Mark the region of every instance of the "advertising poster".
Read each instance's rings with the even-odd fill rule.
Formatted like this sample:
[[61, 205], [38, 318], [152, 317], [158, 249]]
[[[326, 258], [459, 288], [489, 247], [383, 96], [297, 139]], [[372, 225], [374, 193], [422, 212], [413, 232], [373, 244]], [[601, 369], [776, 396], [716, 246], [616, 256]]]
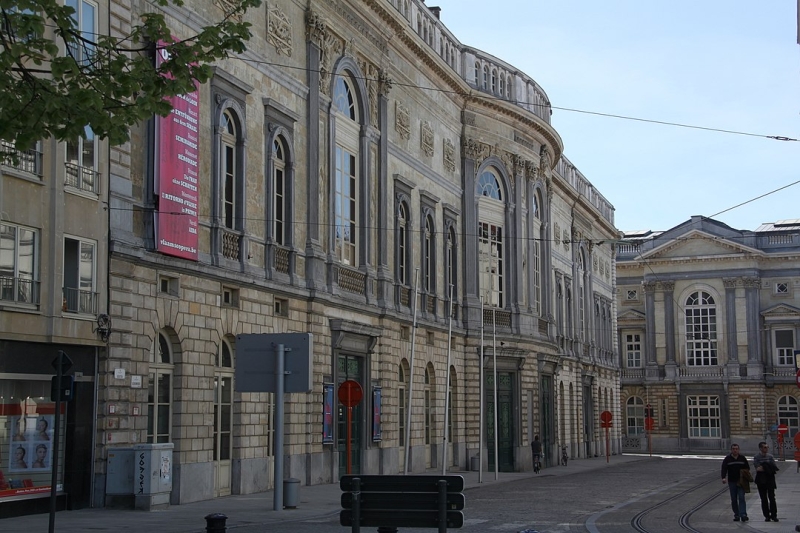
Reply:
[[[155, 191], [157, 198], [155, 233], [156, 248], [158, 252], [197, 261], [198, 229], [198, 137], [199, 113], [197, 83], [193, 92], [171, 98], [172, 112], [166, 117], [156, 116], [156, 126]], [[167, 51], [161, 48], [165, 43], [161, 42], [156, 54], [156, 67], [168, 58]]]
[[52, 451], [51, 440], [53, 421], [53, 415], [39, 415], [31, 417], [20, 416], [11, 418], [11, 433], [12, 437], [9, 442], [8, 465], [8, 473], [16, 473], [50, 471], [52, 458]]
[[323, 385], [323, 440], [322, 438], [323, 444], [328, 444], [333, 443], [334, 439], [333, 432], [333, 417], [334, 395], [334, 388], [333, 384], [327, 383]]
[[381, 403], [382, 389], [379, 387], [373, 387], [373, 402], [372, 406], [373, 410], [372, 423], [372, 441], [377, 442], [382, 440], [381, 415]]

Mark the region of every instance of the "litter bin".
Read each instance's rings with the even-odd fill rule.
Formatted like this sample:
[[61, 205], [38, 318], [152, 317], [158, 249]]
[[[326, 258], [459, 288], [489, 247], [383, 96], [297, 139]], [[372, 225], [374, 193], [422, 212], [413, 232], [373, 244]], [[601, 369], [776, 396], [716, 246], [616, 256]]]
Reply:
[[284, 508], [293, 509], [297, 507], [299, 498], [299, 493], [300, 479], [294, 478], [290, 478], [283, 481], [283, 502]]
[[478, 471], [480, 466], [480, 457], [476, 456], [474, 456], [470, 458], [470, 470], [473, 471]]

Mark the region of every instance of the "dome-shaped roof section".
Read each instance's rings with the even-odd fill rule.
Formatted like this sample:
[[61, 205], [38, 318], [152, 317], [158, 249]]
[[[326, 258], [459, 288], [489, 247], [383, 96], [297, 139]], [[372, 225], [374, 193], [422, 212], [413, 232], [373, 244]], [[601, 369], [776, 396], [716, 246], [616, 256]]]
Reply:
[[472, 87], [493, 97], [511, 102], [534, 114], [550, 125], [551, 111], [550, 100], [540, 85], [529, 76], [513, 66], [485, 52], [464, 45], [448, 30], [439, 17], [441, 11], [440, 7], [430, 7], [420, 0], [384, 0], [395, 8], [406, 21], [413, 31], [463, 79]]

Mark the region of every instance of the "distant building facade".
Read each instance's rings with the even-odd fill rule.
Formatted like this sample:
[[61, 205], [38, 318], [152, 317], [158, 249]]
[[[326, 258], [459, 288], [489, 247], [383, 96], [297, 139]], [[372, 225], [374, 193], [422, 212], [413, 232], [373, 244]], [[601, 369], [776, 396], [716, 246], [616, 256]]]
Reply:
[[[69, 191], [65, 171], [36, 177], [3, 168], [3, 221], [40, 232], [42, 258], [31, 275], [21, 265], [10, 278], [41, 282], [42, 306], [4, 299], [2, 342], [40, 342], [81, 346], [88, 358], [83, 374], [97, 399], [67, 419], [88, 424], [80, 477], [86, 501], [98, 507], [110, 501], [109, 455], [142, 443], [172, 443], [170, 503], [176, 504], [272, 489], [275, 459], [283, 461], [285, 475], [309, 484], [336, 482], [349, 465], [354, 473], [385, 474], [441, 469], [446, 445], [448, 467], [467, 469], [477, 460], [485, 470], [519, 471], [531, 468], [530, 441], [539, 434], [547, 463], [554, 464], [562, 445], [573, 458], [604, 455], [607, 442], [598, 420], [604, 410], [614, 415], [609, 452], [620, 452], [619, 370], [616, 357], [613, 241], [618, 238], [612, 205], [563, 155], [562, 141], [550, 123], [550, 101], [537, 82], [503, 61], [459, 42], [438, 18], [439, 11], [417, 0], [344, 1], [268, 2], [244, 15], [254, 31], [246, 53], [217, 63], [212, 80], [176, 103], [176, 112], [133, 129], [129, 144], [98, 150], [98, 191]], [[283, 451], [273, 449], [275, 395], [236, 390], [237, 334], [311, 332], [314, 339], [312, 392], [286, 395]], [[191, 12], [172, 6], [163, 9], [176, 37], [186, 37], [221, 18], [228, 2], [193, 2]], [[92, 258], [91, 279], [80, 270], [78, 291], [91, 291], [97, 304], [74, 318], [60, 257], [70, 252], [77, 268]], [[357, 380], [365, 394], [353, 412], [351, 457], [346, 457], [347, 417], [335, 394], [344, 380]], [[114, 32], [142, 16], [129, 2], [99, 10]], [[36, 219], [11, 207], [32, 198], [53, 205], [56, 219], [44, 212]], [[22, 346], [0, 355], [2, 365], [22, 358]], [[44, 148], [46, 162], [64, 153], [62, 145]]]
[[[617, 249], [618, 317], [621, 378], [621, 407], [625, 416], [623, 451], [652, 449], [661, 452], [725, 452], [734, 441], [745, 450], [755, 450], [759, 440], [771, 440], [774, 453], [779, 453], [777, 427], [786, 425], [784, 452], [793, 458], [793, 438], [798, 430], [798, 404], [800, 393], [795, 381], [800, 329], [800, 240], [798, 219], [761, 225], [756, 231], [736, 230], [705, 216], [694, 218], [667, 231], [627, 233]], [[652, 430], [647, 432], [647, 418], [652, 418]]]

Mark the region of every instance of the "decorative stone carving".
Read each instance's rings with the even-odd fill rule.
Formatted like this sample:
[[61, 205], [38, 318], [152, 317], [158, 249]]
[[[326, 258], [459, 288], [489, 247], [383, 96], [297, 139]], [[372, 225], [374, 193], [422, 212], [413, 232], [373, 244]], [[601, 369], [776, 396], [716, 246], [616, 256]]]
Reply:
[[393, 80], [384, 69], [379, 69], [378, 74], [378, 92], [380, 95], [387, 96], [391, 90], [393, 85]]
[[593, 257], [593, 269], [594, 271], [598, 271], [598, 265], [599, 261], [597, 257]]
[[409, 109], [400, 102], [396, 100], [395, 126], [395, 130], [399, 133], [401, 137], [407, 140], [410, 138], [410, 116]]
[[642, 281], [642, 286], [646, 294], [647, 293], [654, 293], [657, 287], [657, 282], [653, 281], [644, 281], [643, 283]]
[[611, 271], [610, 266], [608, 262], [605, 262], [606, 267], [605, 271], [605, 275], [606, 279], [609, 279], [610, 277]]
[[368, 91], [368, 98], [370, 117], [370, 122], [373, 127], [378, 128], [378, 93], [379, 91], [378, 68], [365, 60], [360, 60], [359, 65], [361, 69], [365, 74], [366, 78], [366, 83]]
[[[223, 11], [223, 13], [227, 16], [233, 13], [239, 6], [239, 2], [234, 0], [214, 0], [214, 4]], [[231, 16], [233, 19], [239, 22], [243, 21], [243, 15], [244, 13], [241, 9]]]
[[456, 170], [455, 155], [455, 147], [450, 139], [444, 139], [443, 144], [443, 162], [445, 169], [452, 172]]
[[554, 238], [557, 242], [560, 239], [561, 231], [560, 227], [557, 221], [554, 224]]
[[421, 121], [420, 146], [423, 152], [428, 156], [432, 156], [434, 153], [434, 133], [432, 128], [429, 122], [425, 121]]
[[540, 151], [541, 167], [549, 169], [552, 168], [552, 156], [549, 151], [547, 147], [543, 145]]
[[490, 148], [488, 145], [472, 139], [462, 139], [462, 152], [463, 156], [474, 160], [477, 168], [480, 164], [490, 153]]
[[567, 252], [569, 250], [570, 246], [570, 236], [569, 232], [567, 228], [564, 228], [562, 235], [562, 239], [564, 248]]
[[662, 281], [661, 283], [661, 287], [663, 291], [668, 292], [673, 292], [675, 287], [675, 282], [673, 281]]
[[267, 5], [267, 41], [275, 47], [278, 54], [284, 54], [288, 56], [292, 56], [292, 42], [291, 25], [290, 20], [286, 14], [279, 10], [277, 6], [271, 7]]
[[735, 278], [723, 278], [723, 284], [725, 289], [735, 289], [737, 284], [737, 279]]
[[745, 289], [746, 288], [760, 288], [761, 284], [760, 279], [758, 278], [742, 278], [742, 283]]

